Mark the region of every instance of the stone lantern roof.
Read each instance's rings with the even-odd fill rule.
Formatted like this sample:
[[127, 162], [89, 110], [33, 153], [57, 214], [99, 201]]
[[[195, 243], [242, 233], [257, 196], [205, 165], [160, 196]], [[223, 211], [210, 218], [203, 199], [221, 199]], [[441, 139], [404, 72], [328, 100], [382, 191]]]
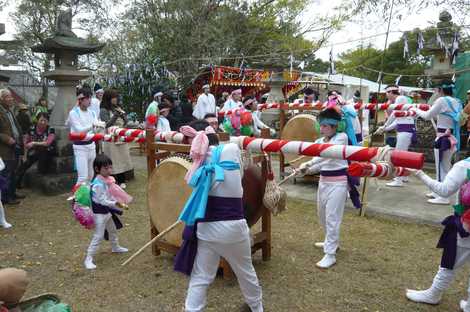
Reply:
[[72, 10], [60, 12], [57, 19], [55, 32], [53, 36], [44, 40], [42, 44], [35, 46], [31, 48], [33, 52], [54, 54], [54, 59], [55, 69], [51, 71], [44, 73], [43, 76], [56, 81], [76, 81], [84, 79], [90, 76], [91, 72], [85, 71], [77, 70], [78, 60], [78, 55], [90, 54], [101, 50], [105, 44], [97, 43], [91, 43], [84, 39], [78, 37], [71, 31], [72, 23]]
[[74, 52], [74, 54], [80, 55], [93, 53], [97, 52], [103, 48], [106, 44], [97, 44], [91, 43], [84, 39], [76, 37], [58, 36], [54, 36], [54, 37], [46, 39], [43, 44], [32, 47], [32, 52], [45, 53], [57, 53], [58, 51], [69, 50]]

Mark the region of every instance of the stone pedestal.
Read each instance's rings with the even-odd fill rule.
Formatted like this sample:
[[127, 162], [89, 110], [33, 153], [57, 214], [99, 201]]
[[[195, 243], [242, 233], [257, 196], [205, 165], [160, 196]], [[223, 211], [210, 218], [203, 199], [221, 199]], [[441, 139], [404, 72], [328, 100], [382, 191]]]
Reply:
[[[269, 96], [267, 100], [268, 103], [282, 103], [286, 100], [283, 95], [282, 88], [287, 82], [284, 80], [282, 72], [277, 72], [272, 75], [269, 83], [270, 89]], [[280, 119], [279, 114], [279, 110], [275, 109], [271, 109], [262, 112], [261, 117], [262, 121], [271, 127], [278, 130], [279, 128], [279, 121]]]
[[[76, 87], [78, 84], [79, 80], [56, 80], [56, 84], [58, 91], [57, 96], [57, 100], [56, 104], [53, 109], [50, 120], [50, 125], [55, 128], [65, 127], [65, 122], [68, 116], [69, 111], [75, 106], [77, 102], [76, 98]], [[48, 73], [44, 75], [44, 76], [51, 80], [52, 76]], [[53, 77], [56, 78], [66, 78], [64, 77]], [[84, 77], [84, 78], [88, 77], [88, 74]]]
[[[69, 132], [70, 132], [69, 128], [65, 126], [65, 121], [67, 120], [69, 112], [76, 104], [76, 85], [78, 84], [78, 80], [69, 80], [74, 77], [58, 77], [50, 73], [45, 74], [50, 80], [52, 75], [56, 79], [60, 79], [64, 78], [67, 80], [56, 80], [56, 85], [58, 88], [58, 92], [56, 104], [53, 109], [50, 120], [50, 126], [54, 128], [56, 132], [56, 140], [58, 155], [54, 160], [53, 168], [55, 168], [55, 173], [72, 173], [74, 169], [74, 162], [72, 145], [68, 138]], [[86, 71], [83, 76], [87, 75]], [[56, 182], [52, 181], [53, 185]]]

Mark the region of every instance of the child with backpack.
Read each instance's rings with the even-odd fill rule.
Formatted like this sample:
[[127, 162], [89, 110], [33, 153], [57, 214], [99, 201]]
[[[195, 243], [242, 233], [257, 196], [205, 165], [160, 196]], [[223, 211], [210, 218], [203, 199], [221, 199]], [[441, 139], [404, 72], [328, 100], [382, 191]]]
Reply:
[[93, 258], [96, 253], [103, 238], [108, 239], [111, 243], [113, 253], [123, 253], [128, 252], [128, 249], [120, 246], [117, 234], [117, 230], [123, 226], [117, 215], [122, 215], [122, 210], [119, 208], [125, 208], [132, 198], [119, 187], [112, 176], [112, 162], [110, 158], [104, 154], [100, 154], [94, 159], [93, 166], [95, 173], [95, 177], [91, 183], [91, 205], [92, 207], [95, 231], [89, 246], [84, 264], [87, 269], [95, 269], [96, 265], [94, 263]]

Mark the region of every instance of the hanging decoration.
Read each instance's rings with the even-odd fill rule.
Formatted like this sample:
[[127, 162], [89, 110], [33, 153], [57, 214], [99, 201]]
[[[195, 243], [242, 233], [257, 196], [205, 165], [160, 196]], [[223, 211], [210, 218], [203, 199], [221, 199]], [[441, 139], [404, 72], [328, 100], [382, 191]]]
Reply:
[[245, 78], [246, 62], [243, 56], [243, 53], [242, 55], [243, 59], [242, 59], [239, 70], [239, 76], [237, 77], [241, 78], [242, 82]]
[[400, 81], [402, 77], [402, 75], [400, 75], [396, 78], [395, 82], [395, 86], [396, 84], [398, 86]]
[[377, 83], [381, 83], [382, 79], [382, 75], [383, 75], [382, 71], [379, 71], [377, 81]]
[[423, 35], [421, 31], [419, 31], [417, 35], [417, 55], [420, 55], [421, 51], [422, 50], [424, 49], [424, 45], [425, 41]]
[[289, 74], [291, 79], [292, 79], [292, 75], [293, 69], [294, 58], [293, 54], [290, 54], [289, 58], [290, 68]]
[[408, 56], [409, 58], [409, 48], [407, 35], [405, 32], [403, 35], [404, 44], [403, 57], [405, 60]]
[[455, 64], [455, 62], [457, 55], [459, 51], [459, 36], [458, 32], [455, 32], [453, 38], [452, 44], [451, 59], [451, 63], [454, 64]]
[[329, 55], [329, 63], [330, 61], [329, 74], [331, 75], [335, 75], [336, 73], [335, 66], [333, 58], [333, 47], [332, 45]]

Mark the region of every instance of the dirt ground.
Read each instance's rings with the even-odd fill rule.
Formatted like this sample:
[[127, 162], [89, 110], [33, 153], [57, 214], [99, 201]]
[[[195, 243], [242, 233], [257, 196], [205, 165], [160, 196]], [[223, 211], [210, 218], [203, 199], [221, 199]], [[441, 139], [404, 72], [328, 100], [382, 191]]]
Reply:
[[[463, 269], [440, 305], [435, 307], [408, 302], [404, 295], [406, 288], [425, 288], [429, 286], [440, 261], [440, 251], [434, 247], [441, 232], [440, 228], [427, 225], [409, 223], [396, 219], [373, 217], [360, 218], [355, 211], [348, 211], [343, 222], [341, 248], [339, 252], [337, 265], [327, 271], [318, 270], [314, 265], [322, 256], [322, 251], [313, 247], [313, 242], [323, 238], [312, 203], [289, 201], [289, 210], [280, 216], [273, 218], [273, 256], [270, 262], [262, 262], [260, 253], [254, 255], [254, 263], [263, 288], [265, 311], [458, 311], [458, 301], [466, 296], [469, 268]], [[46, 292], [56, 293], [76, 311], [182, 311], [188, 279], [182, 275], [172, 271], [172, 258], [168, 253], [154, 259], [149, 249], [126, 268], [119, 267], [127, 255], [111, 255], [109, 243], [103, 243], [96, 259], [98, 270], [86, 271], [82, 264], [92, 232], [83, 229], [72, 217], [65, 195], [50, 197], [28, 192], [28, 198], [19, 206], [6, 207], [8, 219], [15, 226], [10, 230], [0, 230], [0, 267], [19, 267], [29, 271], [31, 282], [26, 297]], [[149, 220], [146, 208], [146, 177], [143, 171], [136, 171], [136, 179], [129, 184], [128, 191], [137, 199], [123, 218], [126, 227], [118, 233], [123, 246], [135, 251], [149, 240]], [[243, 300], [236, 281], [225, 281], [219, 277], [209, 290], [207, 311], [239, 311]]]

